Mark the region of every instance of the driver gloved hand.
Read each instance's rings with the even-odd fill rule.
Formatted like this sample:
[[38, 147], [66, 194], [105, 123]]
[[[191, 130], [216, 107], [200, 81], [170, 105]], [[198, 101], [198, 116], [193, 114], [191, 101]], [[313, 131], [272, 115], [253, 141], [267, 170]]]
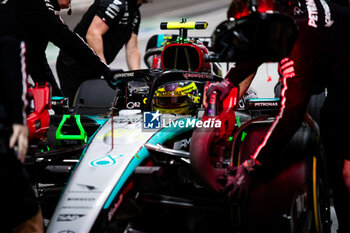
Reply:
[[229, 93], [234, 86], [232, 82], [227, 79], [223, 80], [225, 81], [210, 84], [206, 93], [207, 99], [210, 99], [210, 97], [213, 93], [214, 91], [218, 92], [219, 100], [221, 101], [225, 99], [225, 98]]
[[111, 88], [115, 90], [117, 85], [117, 79], [116, 74], [118, 74], [124, 72], [122, 69], [112, 69], [110, 68], [104, 72], [103, 77], [103, 79], [105, 79], [107, 83]]
[[250, 190], [253, 177], [256, 171], [256, 168], [259, 166], [257, 161], [253, 159], [250, 159], [245, 161], [240, 165], [236, 167], [229, 167], [228, 176], [228, 180], [226, 185], [224, 189], [224, 191], [227, 195], [227, 196], [230, 200], [234, 200], [238, 202], [247, 199]]

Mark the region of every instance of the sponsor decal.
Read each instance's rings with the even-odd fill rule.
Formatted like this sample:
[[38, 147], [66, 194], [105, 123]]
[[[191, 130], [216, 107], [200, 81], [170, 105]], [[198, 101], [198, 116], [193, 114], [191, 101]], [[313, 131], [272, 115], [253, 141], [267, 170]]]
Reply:
[[191, 138], [187, 139], [184, 139], [180, 141], [175, 142], [173, 148], [173, 149], [180, 150], [186, 148], [188, 148], [190, 144], [191, 140]]
[[128, 73], [118, 73], [114, 75], [115, 78], [128, 77], [134, 77], [134, 72], [130, 72]]
[[186, 79], [192, 78], [207, 79], [213, 79], [213, 76], [209, 74], [192, 73], [191, 73], [183, 73], [183, 77]]
[[101, 158], [91, 161], [90, 164], [93, 167], [107, 167], [112, 166], [117, 163], [117, 159], [122, 157], [125, 155], [117, 155], [115, 156], [109, 155], [105, 156], [104, 156]]
[[57, 220], [58, 222], [69, 221], [69, 222], [74, 221], [86, 215], [80, 214], [60, 214], [59, 216], [58, 214]]
[[254, 102], [254, 107], [275, 107], [279, 105], [279, 103], [277, 102], [256, 102], [255, 104]]
[[329, 6], [325, 0], [320, 0], [321, 3], [323, 7], [325, 15], [325, 27], [330, 27], [332, 26], [334, 22], [331, 18], [331, 12]]
[[116, 0], [108, 6], [106, 11], [105, 12], [106, 15], [112, 19], [114, 19], [120, 11], [119, 5], [123, 4], [118, 0]]
[[116, 160], [110, 155], [106, 155], [108, 156], [105, 156], [99, 159], [91, 161], [90, 164], [91, 166], [96, 167], [105, 167], [114, 165], [116, 162]]
[[318, 12], [317, 7], [314, 0], [306, 0], [306, 4], [308, 12], [308, 25], [312, 27], [317, 28], [318, 16]]
[[166, 96], [182, 96], [187, 95], [182, 91], [164, 91], [160, 92], [160, 91], [156, 93], [156, 96], [161, 96], [159, 97]]
[[140, 120], [142, 119], [136, 118], [117, 118], [112, 122], [119, 124], [136, 124], [142, 121]]
[[140, 102], [128, 102], [126, 107], [129, 109], [140, 108], [141, 104]]
[[[318, 27], [317, 23], [319, 22], [319, 16], [317, 6], [314, 0], [306, 0], [306, 4], [308, 13], [308, 25], [312, 27], [317, 28]], [[324, 11], [324, 26], [326, 27], [330, 27], [332, 26], [334, 22], [331, 18], [331, 12], [329, 6], [325, 0], [320, 0], [322, 6]]]

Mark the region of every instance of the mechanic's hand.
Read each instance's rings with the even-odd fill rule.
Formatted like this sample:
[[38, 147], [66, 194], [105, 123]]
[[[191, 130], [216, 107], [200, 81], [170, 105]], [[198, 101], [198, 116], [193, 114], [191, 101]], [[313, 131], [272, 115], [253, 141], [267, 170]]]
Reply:
[[206, 93], [207, 99], [210, 99], [210, 97], [213, 93], [214, 91], [218, 92], [219, 100], [221, 101], [225, 99], [225, 98], [229, 93], [234, 86], [232, 82], [227, 79], [223, 80], [225, 81], [215, 83], [211, 83], [208, 88]]
[[116, 74], [118, 74], [124, 72], [122, 69], [110, 69], [103, 75], [104, 79], [108, 82], [107, 83], [111, 88], [116, 89], [117, 83], [116, 84], [117, 79]]
[[9, 147], [12, 148], [17, 144], [18, 148], [18, 158], [20, 161], [20, 162], [24, 163], [26, 154], [28, 149], [28, 139], [29, 133], [28, 128], [26, 125], [20, 124], [13, 124], [12, 127], [13, 132], [10, 138]]
[[247, 160], [240, 165], [236, 167], [229, 169], [229, 174], [228, 181], [227, 183], [224, 191], [226, 192], [229, 199], [233, 199], [239, 201], [246, 199], [250, 190], [250, 188], [253, 177], [252, 177], [256, 170], [257, 164], [257, 162], [253, 159], [249, 159], [251, 160]]

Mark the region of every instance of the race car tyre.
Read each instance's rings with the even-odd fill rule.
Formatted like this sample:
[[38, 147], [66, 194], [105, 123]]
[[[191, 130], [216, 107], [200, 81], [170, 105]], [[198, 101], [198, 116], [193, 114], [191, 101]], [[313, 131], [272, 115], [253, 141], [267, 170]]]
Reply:
[[322, 93], [312, 95], [310, 99], [309, 104], [308, 112], [315, 121], [319, 124], [320, 124], [320, 112], [326, 98], [326, 93], [325, 91], [321, 92]]
[[52, 124], [51, 125], [50, 123], [49, 128], [47, 132], [47, 137], [48, 143], [51, 149], [57, 149], [58, 147], [57, 148], [57, 143], [56, 136], [57, 126], [56, 126]]
[[197, 175], [200, 181], [207, 186], [213, 189], [214, 191], [219, 192], [223, 189], [223, 184], [219, 180], [225, 172], [225, 170], [221, 168], [216, 168], [211, 160], [211, 156], [216, 154], [211, 152], [213, 152], [214, 140], [217, 135], [218, 129], [214, 128], [197, 128], [192, 135], [190, 147], [190, 156], [192, 167]]
[[331, 231], [330, 201], [329, 189], [328, 185], [327, 172], [325, 168], [324, 163], [323, 157], [319, 156], [314, 156], [313, 159], [312, 171], [313, 171], [312, 177], [313, 213], [313, 224], [311, 230], [312, 233], [330, 233]]
[[[240, 225], [243, 232], [265, 232], [318, 233], [330, 233], [330, 212], [328, 188], [327, 176], [324, 165], [322, 148], [319, 143], [316, 131], [309, 126], [303, 125], [297, 132], [284, 150], [281, 155], [276, 157], [278, 166], [264, 168], [264, 172], [259, 173], [246, 202], [241, 203], [238, 213], [241, 220]], [[233, 161], [236, 166], [248, 158], [250, 154], [254, 151], [254, 143], [259, 143], [259, 139], [264, 135], [270, 125], [256, 122], [251, 124], [242, 125], [239, 129], [240, 133], [234, 137], [238, 138], [233, 149]], [[245, 136], [244, 140], [241, 140], [243, 133]]]

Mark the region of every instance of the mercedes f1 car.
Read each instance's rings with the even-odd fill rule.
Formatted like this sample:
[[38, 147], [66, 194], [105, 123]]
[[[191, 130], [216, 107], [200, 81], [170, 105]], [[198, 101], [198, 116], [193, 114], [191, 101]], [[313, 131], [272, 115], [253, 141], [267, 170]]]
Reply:
[[[248, 201], [243, 203], [237, 203], [227, 198], [220, 188], [226, 181], [213, 179], [217, 172], [224, 173], [229, 164], [238, 164], [245, 159], [261, 139], [274, 117], [273, 110], [269, 117], [251, 118], [263, 112], [267, 113], [269, 109], [250, 108], [251, 114], [235, 111], [237, 92], [233, 92], [229, 99], [224, 103], [228, 108], [212, 119], [205, 114], [202, 120], [196, 116], [159, 115], [152, 107], [156, 102], [150, 97], [158, 97], [156, 93], [162, 86], [191, 81], [199, 85], [205, 81], [218, 81], [222, 79], [214, 75], [184, 71], [171, 71], [163, 72], [146, 70], [121, 73], [117, 82], [142, 81], [152, 83], [143, 112], [135, 110], [121, 110], [117, 116], [112, 114], [96, 133], [84, 151], [81, 158], [65, 188], [48, 227], [48, 232], [221, 232], [258, 232], [262, 229], [269, 232], [326, 232], [330, 225], [329, 214], [328, 191], [322, 163], [322, 149], [319, 145], [317, 130], [311, 121], [305, 122], [282, 153], [284, 158], [277, 170], [270, 170], [257, 179]], [[260, 100], [251, 100], [251, 105], [262, 106]], [[276, 102], [264, 102], [266, 106], [274, 106]], [[159, 128], [156, 132], [147, 128]], [[212, 144], [213, 137], [218, 140]], [[204, 85], [199, 89], [204, 90]]]
[[[237, 90], [233, 89], [223, 103], [211, 103], [215, 113], [201, 107], [207, 82], [221, 81], [222, 78], [214, 74], [197, 70], [190, 71], [168, 70], [156, 70], [127, 71], [116, 75], [117, 92], [109, 115], [91, 136], [66, 185], [49, 224], [47, 232], [225, 232], [329, 232], [330, 225], [328, 187], [323, 161], [323, 154], [316, 125], [309, 117], [282, 152], [284, 160], [280, 162], [278, 168], [269, 170], [255, 180], [251, 194], [246, 202], [236, 202], [228, 198], [222, 190], [226, 181], [224, 176], [216, 180], [217, 174], [225, 174], [228, 165], [239, 165], [253, 151], [272, 122], [278, 109], [278, 101], [251, 99], [244, 109], [238, 109]], [[180, 45], [168, 44], [174, 55], [181, 51], [185, 56], [189, 52]], [[127, 101], [130, 89], [143, 97], [142, 101]], [[194, 48], [201, 56], [203, 64], [211, 57], [204, 55]], [[179, 58], [169, 64], [181, 64]], [[165, 45], [163, 53], [168, 49]]]
[[[34, 135], [28, 155], [26, 165], [38, 193], [43, 212], [45, 218], [50, 218], [57, 202], [60, 192], [64, 187], [72, 171], [79, 160], [87, 142], [106, 121], [115, 95], [114, 91], [108, 87], [104, 80], [89, 80], [81, 85], [73, 102], [73, 109], [68, 109], [67, 99], [53, 97], [52, 104], [48, 100], [50, 95], [49, 91], [45, 89], [47, 97], [41, 99], [44, 88], [41, 86], [36, 88], [32, 103], [33, 109], [28, 119]], [[170, 40], [160, 36], [155, 46], [150, 38], [150, 44], [155, 47], [149, 47], [150, 52], [156, 47], [165, 53], [161, 56], [153, 57], [154, 62], [158, 58], [157, 64], [162, 65], [156, 69], [167, 69], [171, 70], [178, 69], [192, 70], [198, 72], [211, 73], [211, 64], [205, 61], [205, 56], [209, 53], [207, 47], [197, 38], [187, 38], [187, 29], [205, 29], [208, 23], [202, 22], [193, 23], [164, 23], [163, 29], [179, 29], [181, 33], [172, 37], [180, 40]], [[198, 90], [198, 86], [191, 82], [181, 83], [176, 90], [179, 100], [184, 99], [183, 93], [190, 99], [181, 104], [186, 106], [166, 105], [167, 93], [172, 93], [160, 88], [156, 93], [154, 109], [164, 112], [175, 113], [178, 108], [177, 113], [187, 112], [193, 114], [189, 109], [196, 109], [200, 104], [201, 94]], [[149, 85], [142, 81], [129, 81], [120, 89], [116, 108], [128, 110], [143, 109], [149, 92]], [[178, 63], [170, 63], [170, 58], [176, 54], [181, 55]], [[49, 116], [48, 110], [51, 106], [55, 113]], [[90, 95], [92, 86], [95, 95]], [[186, 55], [186, 62], [182, 62], [182, 58]], [[215, 70], [219, 72], [219, 68], [214, 64]], [[162, 64], [168, 64], [164, 68]], [[145, 58], [150, 56], [146, 54]], [[163, 62], [164, 58], [167, 62]]]

